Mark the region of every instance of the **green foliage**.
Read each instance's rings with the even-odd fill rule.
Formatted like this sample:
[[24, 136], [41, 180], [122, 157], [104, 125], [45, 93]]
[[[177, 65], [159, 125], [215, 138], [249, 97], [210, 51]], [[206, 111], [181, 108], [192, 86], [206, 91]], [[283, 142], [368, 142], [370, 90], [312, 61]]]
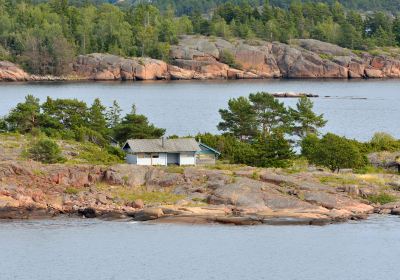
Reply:
[[112, 146], [111, 147], [110, 145], [106, 147], [106, 152], [107, 150], [108, 154], [116, 156], [116, 157], [122, 161], [123, 160], [125, 160], [126, 154], [120, 147]]
[[75, 195], [79, 193], [79, 190], [73, 187], [67, 187], [64, 191], [65, 194]]
[[284, 138], [282, 134], [273, 134], [265, 137], [261, 136], [257, 139], [257, 141], [253, 144], [255, 152], [255, 156], [253, 157], [253, 161], [252, 165], [260, 167], [277, 167], [284, 168], [290, 166], [290, 162], [294, 155], [290, 143]]
[[[69, 74], [75, 55], [100, 52], [126, 56], [147, 56], [168, 61], [170, 46], [177, 43], [180, 35], [187, 34], [198, 34], [220, 36], [226, 38], [237, 37], [247, 39], [259, 38], [271, 41], [287, 42], [295, 38], [312, 38], [330, 42], [352, 49], [364, 49], [376, 46], [394, 46], [400, 43], [400, 21], [398, 16], [393, 17], [387, 13], [379, 12], [370, 12], [386, 9], [392, 12], [400, 9], [400, 0], [385, 0], [381, 1], [363, 0], [341, 1], [323, 0], [319, 1], [263, 0], [169, 0], [142, 1], [135, 0], [115, 1], [97, 0], [93, 1], [61, 0], [46, 1], [10, 0], [2, 0], [0, 7], [0, 58], [15, 61], [23, 65], [30, 73], [62, 75]], [[235, 68], [240, 68], [229, 53], [223, 53], [220, 59]], [[367, 9], [369, 13], [365, 16], [356, 10], [347, 10], [355, 8]], [[205, 13], [213, 16], [203, 17]]]
[[91, 143], [80, 144], [80, 150], [78, 155], [73, 159], [71, 163], [81, 162], [82, 161], [89, 164], [108, 165], [119, 163], [123, 162], [120, 156], [121, 155], [117, 155], [110, 153], [108, 149], [102, 148]]
[[138, 139], [155, 138], [159, 138], [164, 135], [165, 129], [158, 128], [151, 124], [149, 124], [148, 120], [145, 116], [136, 114], [136, 109], [133, 105], [131, 113], [125, 116], [120, 123], [113, 128], [114, 134], [115, 139], [120, 142], [124, 142], [129, 139]]
[[331, 133], [328, 133], [319, 139], [311, 135], [305, 138], [302, 142], [302, 153], [311, 163], [329, 168], [333, 172], [345, 168], [357, 168], [365, 165], [365, 158], [356, 144], [352, 141], [343, 137], [338, 136]]
[[[121, 119], [121, 110], [116, 102], [107, 111], [98, 98], [89, 108], [86, 103], [75, 99], [53, 99], [49, 97], [43, 104], [40, 104], [38, 99], [30, 95], [26, 97], [25, 102], [20, 103], [4, 118], [0, 118], [0, 131], [9, 132], [15, 132], [24, 134], [28, 133], [36, 137], [45, 136], [56, 139], [71, 140], [75, 140], [83, 143], [83, 149], [77, 158], [89, 163], [98, 164], [108, 164], [119, 162], [125, 158], [125, 153], [119, 148], [110, 146], [113, 137], [122, 142], [126, 141], [129, 138], [157, 138], [162, 136], [165, 131], [150, 124], [145, 116], [137, 114], [135, 110]], [[44, 159], [43, 161], [54, 162], [54, 159], [48, 160]], [[35, 153], [35, 158], [40, 159], [39, 155]]]
[[289, 167], [294, 156], [293, 147], [287, 136], [297, 136], [303, 139], [307, 138], [303, 143], [303, 149], [304, 155], [308, 157], [316, 150], [312, 145], [320, 142], [317, 136], [313, 138], [313, 133], [318, 133], [318, 129], [324, 126], [327, 122], [323, 119], [323, 115], [318, 115], [313, 112], [313, 104], [309, 98], [305, 97], [301, 98], [298, 102], [295, 109], [291, 108], [286, 108], [284, 104], [270, 94], [265, 92], [257, 92], [259, 93], [250, 94], [248, 98], [244, 97], [229, 100], [228, 105], [228, 109], [222, 109], [219, 111], [222, 119], [217, 128], [228, 133], [222, 136], [214, 136], [210, 134], [198, 135], [197, 137], [206, 144], [217, 149], [222, 152], [222, 159], [228, 160], [232, 163], [237, 163], [263, 167]]
[[135, 190], [123, 188], [120, 188], [115, 191], [114, 196], [123, 200], [132, 202], [136, 200], [141, 199], [146, 204], [158, 203], [163, 204], [174, 204], [180, 200], [184, 199], [186, 197], [182, 195], [177, 195], [167, 191], [160, 192], [160, 191], [149, 192], [144, 190]]
[[367, 198], [370, 202], [378, 204], [378, 203], [382, 205], [385, 204], [393, 202], [395, 202], [399, 199], [397, 197], [387, 193], [383, 192], [382, 193], [375, 195], [369, 195]]
[[228, 65], [232, 68], [238, 69], [242, 69], [242, 65], [236, 62], [236, 60], [233, 54], [227, 50], [223, 50], [220, 54], [220, 62], [224, 63]]
[[313, 134], [318, 134], [318, 129], [324, 127], [328, 121], [325, 121], [322, 114], [320, 115], [315, 114], [313, 110], [313, 103], [310, 98], [304, 97], [300, 98], [299, 102], [296, 105], [296, 109], [290, 109], [290, 113], [294, 121], [294, 133], [302, 139], [308, 135]]
[[50, 139], [41, 139], [32, 145], [28, 151], [28, 157], [34, 160], [39, 162], [51, 164], [55, 163], [64, 162], [65, 160], [62, 156], [60, 147], [59, 147], [57, 143]]
[[394, 137], [387, 133], [381, 132], [377, 132], [379, 133], [375, 133], [369, 143], [370, 147], [371, 147], [372, 151], [399, 151], [400, 149], [400, 141], [395, 139]]
[[236, 99], [230, 99], [228, 102], [228, 109], [220, 109], [219, 112], [223, 121], [218, 124], [218, 130], [226, 131], [239, 138], [243, 140], [247, 139], [256, 135], [256, 115], [254, 111], [253, 107], [249, 100], [245, 97], [240, 97]]
[[[33, 129], [38, 127], [40, 122], [40, 110], [39, 99], [38, 99], [31, 95], [25, 96], [25, 102], [19, 103], [15, 108], [11, 110], [7, 117], [6, 115], [5, 121], [9, 130], [12, 131], [23, 133], [31, 132]], [[3, 127], [5, 126], [3, 122]]]

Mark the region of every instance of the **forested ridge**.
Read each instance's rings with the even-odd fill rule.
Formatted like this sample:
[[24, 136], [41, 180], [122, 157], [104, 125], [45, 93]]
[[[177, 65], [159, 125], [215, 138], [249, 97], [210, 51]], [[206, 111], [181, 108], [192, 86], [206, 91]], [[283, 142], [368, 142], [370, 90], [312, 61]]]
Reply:
[[[250, 41], [257, 38], [269, 41], [279, 41], [287, 43], [294, 38], [311, 38], [336, 44], [352, 49], [361, 50], [372, 50], [377, 47], [392, 47], [400, 45], [400, 16], [384, 12], [365, 13], [347, 8], [351, 3], [357, 8], [362, 3], [369, 4], [378, 2], [368, 1], [346, 1], [346, 7], [339, 2], [288, 2], [268, 0], [194, 1], [190, 0], [182, 1], [169, 0], [143, 1], [130, 6], [128, 1], [118, 5], [88, 1], [51, 0], [46, 2], [22, 0], [0, 0], [0, 60], [8, 60], [19, 63], [29, 72], [35, 74], [52, 74], [59, 75], [67, 73], [70, 65], [76, 55], [97, 52], [114, 54], [124, 56], [147, 56], [168, 61], [170, 47], [178, 42], [180, 34], [200, 34], [208, 36], [217, 36], [232, 40], [236, 38], [243, 38]], [[211, 8], [211, 14], [203, 14]], [[379, 1], [382, 6], [386, 1]]]
[[[173, 6], [179, 16], [180, 15], [189, 14], [198, 11], [204, 13], [208, 13], [219, 5], [229, 2], [237, 4], [243, 3], [247, 3], [255, 7], [263, 5], [264, 0], [154, 0], [150, 1], [142, 0], [126, 0], [122, 1], [114, 0], [70, 0], [70, 4], [81, 5], [87, 3], [97, 4], [106, 3], [111, 3], [123, 6], [142, 3], [145, 2], [150, 2], [162, 10], [166, 9], [170, 6]], [[396, 12], [400, 10], [400, 0], [338, 0], [345, 8], [352, 9], [356, 9], [362, 11], [376, 11], [380, 10], [383, 11]], [[288, 8], [293, 1], [294, 0], [270, 0], [270, 4], [283, 8]], [[303, 0], [300, 2], [320, 2], [329, 4], [333, 4], [336, 0]], [[43, 2], [47, 0], [36, 0], [36, 2]]]

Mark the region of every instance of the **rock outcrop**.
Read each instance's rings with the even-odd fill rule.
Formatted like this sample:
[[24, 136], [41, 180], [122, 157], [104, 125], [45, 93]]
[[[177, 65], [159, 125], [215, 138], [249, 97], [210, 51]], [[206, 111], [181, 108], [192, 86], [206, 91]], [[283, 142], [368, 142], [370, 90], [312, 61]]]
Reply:
[[0, 61], [0, 81], [14, 81], [12, 82], [19, 81], [25, 81], [29, 80], [29, 75], [18, 66], [17, 65], [7, 61]]
[[[0, 163], [0, 219], [22, 219], [51, 217], [62, 214], [82, 216], [88, 218], [97, 217], [111, 219], [129, 218], [139, 221], [155, 220], [162, 222], [207, 223], [211, 222], [242, 225], [265, 224], [323, 224], [361, 218], [377, 210], [362, 198], [362, 193], [355, 187], [337, 188], [320, 183], [317, 177], [310, 173], [296, 174], [280, 174], [272, 169], [257, 169], [249, 167], [239, 167], [235, 170], [214, 170], [198, 167], [188, 167], [177, 173], [171, 173], [168, 168], [135, 166], [122, 164], [109, 167], [104, 167], [89, 165], [44, 165], [34, 162], [20, 161], [8, 161]], [[180, 199], [171, 204], [160, 202], [147, 202], [130, 195], [122, 195], [136, 192], [167, 193], [162, 197], [175, 196]], [[396, 212], [399, 205], [387, 206], [388, 211]]]
[[125, 58], [108, 54], [93, 53], [93, 54], [79, 56], [73, 66], [73, 74], [71, 75], [90, 80], [146, 80], [169, 79], [168, 67], [166, 63], [162, 61], [149, 58]]
[[219, 38], [186, 35], [181, 37], [178, 44], [171, 46], [169, 64], [157, 59], [145, 58], [125, 58], [114, 55], [96, 53], [78, 56], [72, 67], [73, 71], [66, 77], [40, 76], [34, 75], [30, 76], [14, 64], [7, 62], [0, 62], [0, 81], [22, 81], [26, 80], [39, 81], [47, 80], [51, 81], [64, 80], [149, 80], [170, 79], [174, 80], [237, 79], [288, 78], [335, 78], [339, 79], [358, 78], [400, 78], [400, 60], [382, 55], [375, 56], [367, 53], [357, 55], [351, 51], [332, 44], [310, 39], [303, 39], [293, 40], [288, 44], [258, 40], [247, 41], [239, 39], [232, 42]]

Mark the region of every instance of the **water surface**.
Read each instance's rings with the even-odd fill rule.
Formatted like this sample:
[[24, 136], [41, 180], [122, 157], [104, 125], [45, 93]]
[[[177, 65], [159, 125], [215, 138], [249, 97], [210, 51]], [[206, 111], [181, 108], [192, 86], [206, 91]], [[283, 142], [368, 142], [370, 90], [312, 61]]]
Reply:
[[[201, 132], [217, 132], [216, 126], [220, 120], [218, 109], [226, 107], [228, 99], [259, 91], [280, 92], [292, 91], [318, 94], [322, 97], [315, 99], [315, 110], [319, 113], [324, 113], [326, 118], [329, 122], [325, 130], [361, 140], [368, 140], [375, 131], [387, 131], [400, 138], [399, 112], [400, 104], [400, 80], [265, 80], [247, 81], [190, 81], [150, 82], [66, 83], [0, 83], [0, 115], [4, 115], [18, 102], [22, 101], [25, 95], [32, 94], [44, 100], [48, 95], [57, 98], [77, 98], [90, 103], [98, 96], [105, 105], [111, 105], [113, 100], [117, 100], [126, 112], [134, 102], [139, 112], [148, 116], [151, 122], [159, 126], [167, 129], [167, 134], [192, 135]], [[292, 107], [297, 100], [287, 100], [283, 101]]]
[[200, 280], [209, 279], [250, 280], [254, 279], [285, 280], [370, 280], [398, 279], [400, 271], [398, 263], [400, 255], [400, 218], [377, 216], [365, 221], [319, 227], [315, 226], [265, 226], [243, 227], [212, 225], [203, 226], [165, 225], [154, 225], [124, 222], [104, 222], [96, 220], [61, 219], [44, 221], [0, 222], [0, 280], [15, 279], [22, 280], [49, 279], [67, 280], [74, 279], [99, 280], [118, 279], [139, 279], [143, 280], [164, 279]]

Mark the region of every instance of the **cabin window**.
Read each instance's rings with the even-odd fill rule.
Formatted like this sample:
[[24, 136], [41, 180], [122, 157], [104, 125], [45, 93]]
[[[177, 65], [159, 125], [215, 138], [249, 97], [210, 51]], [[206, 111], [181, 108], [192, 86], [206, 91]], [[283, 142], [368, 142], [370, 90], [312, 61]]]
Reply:
[[151, 158], [151, 154], [149, 153], [139, 153], [141, 154], [137, 154], [137, 157], [142, 159], [145, 158]]
[[159, 158], [159, 154], [152, 154], [152, 158]]

